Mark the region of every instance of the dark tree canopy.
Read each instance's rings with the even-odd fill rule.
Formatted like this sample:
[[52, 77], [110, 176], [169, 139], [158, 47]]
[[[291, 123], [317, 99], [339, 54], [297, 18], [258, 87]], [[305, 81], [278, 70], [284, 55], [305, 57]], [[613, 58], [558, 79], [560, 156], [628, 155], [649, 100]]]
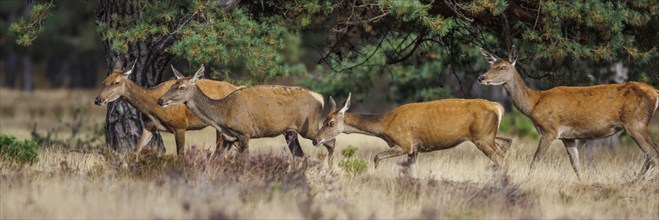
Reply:
[[[630, 79], [659, 85], [659, 74], [656, 65], [659, 55], [657, 44], [659, 40], [659, 4], [655, 1], [505, 1], [501, 0], [467, 1], [438, 0], [434, 1], [333, 1], [330, 6], [319, 3], [321, 10], [330, 8], [331, 12], [320, 23], [332, 21], [322, 60], [330, 70], [329, 77], [322, 77], [318, 86], [327, 92], [335, 93], [337, 89], [360, 88], [368, 91], [368, 87], [360, 87], [365, 80], [373, 81], [377, 76], [390, 75], [391, 98], [398, 101], [435, 99], [445, 94], [437, 79], [445, 79], [452, 74], [464, 86], [470, 86], [475, 76], [485, 68], [485, 63], [478, 53], [479, 46], [503, 55], [515, 44], [520, 51], [519, 69], [529, 78], [542, 79], [542, 87], [550, 87], [558, 85], [588, 84], [599, 75], [610, 74], [610, 67], [618, 61], [631, 68]], [[464, 92], [458, 96], [469, 96], [468, 92]]]
[[[132, 60], [138, 59], [136, 82], [145, 86], [152, 86], [162, 81], [162, 73], [172, 59], [187, 61], [192, 69], [201, 64], [209, 65], [212, 77], [244, 84], [260, 83], [278, 76], [292, 76], [296, 81], [325, 95], [345, 95], [350, 91], [358, 100], [373, 89], [383, 90], [382, 98], [396, 102], [428, 100], [455, 96], [472, 98], [471, 89], [475, 78], [488, 67], [478, 51], [482, 47], [502, 56], [515, 44], [519, 52], [518, 68], [525, 77], [537, 80], [536, 86], [544, 89], [559, 85], [583, 85], [607, 82], [602, 80], [612, 74], [612, 66], [623, 66], [629, 69], [629, 79], [659, 85], [659, 50], [659, 2], [651, 0], [631, 1], [577, 1], [481, 0], [475, 1], [431, 0], [309, 0], [305, 1], [197, 0], [188, 1], [168, 0], [100, 0], [89, 4], [97, 4], [97, 30], [104, 42], [108, 70], [121, 67]], [[49, 11], [63, 10], [60, 2], [37, 1], [30, 16], [13, 23], [9, 29], [19, 45], [29, 45], [42, 31], [43, 24], [49, 22]], [[135, 122], [127, 127], [139, 126], [136, 115], [129, 117]], [[109, 107], [110, 115], [119, 116]]]

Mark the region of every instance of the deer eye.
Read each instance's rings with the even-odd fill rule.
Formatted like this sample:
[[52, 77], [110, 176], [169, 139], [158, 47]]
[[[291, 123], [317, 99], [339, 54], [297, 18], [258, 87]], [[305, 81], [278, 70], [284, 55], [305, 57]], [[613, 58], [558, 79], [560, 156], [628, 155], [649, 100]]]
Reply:
[[333, 127], [334, 125], [334, 121], [330, 121], [326, 124], [330, 127]]
[[505, 66], [499, 66], [498, 68], [499, 70], [503, 70], [507, 67]]
[[180, 86], [176, 89], [181, 90], [185, 89], [185, 86]]

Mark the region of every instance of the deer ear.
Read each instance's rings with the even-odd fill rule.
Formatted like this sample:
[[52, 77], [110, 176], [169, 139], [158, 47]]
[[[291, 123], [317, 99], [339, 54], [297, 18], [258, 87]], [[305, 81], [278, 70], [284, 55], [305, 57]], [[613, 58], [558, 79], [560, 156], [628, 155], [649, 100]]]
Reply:
[[517, 56], [517, 51], [515, 46], [513, 44], [511, 50], [509, 53], [509, 58], [508, 58], [510, 63], [514, 66], [516, 64]]
[[132, 74], [133, 71], [135, 66], [136, 66], [137, 60], [138, 59], [134, 60], [129, 70], [128, 70], [124, 72], [124, 76], [128, 77], [131, 73]]
[[203, 64], [201, 66], [194, 75], [191, 81], [193, 83], [195, 83], [203, 77], [204, 75], [205, 68]]
[[330, 110], [332, 111], [336, 110], [337, 106], [336, 107], [336, 103], [332, 96], [330, 96], [329, 99]]
[[484, 57], [488, 63], [492, 64], [496, 62], [499, 58], [488, 51], [482, 48], [480, 48], [480, 51], [481, 53]]
[[340, 114], [343, 114], [349, 109], [350, 105], [351, 93], [349, 93], [349, 95], [345, 102], [345, 103], [342, 109], [340, 110], [339, 111]]
[[173, 72], [176, 78], [176, 79], [180, 79], [186, 77], [172, 65], [170, 65]]

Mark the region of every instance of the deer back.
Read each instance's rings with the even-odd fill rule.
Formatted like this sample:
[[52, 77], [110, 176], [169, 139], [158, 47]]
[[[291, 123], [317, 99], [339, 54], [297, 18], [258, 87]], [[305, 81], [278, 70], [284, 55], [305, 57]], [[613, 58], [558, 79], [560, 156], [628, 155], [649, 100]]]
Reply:
[[479, 99], [446, 99], [436, 101], [406, 104], [386, 114], [383, 123], [387, 125], [388, 133], [393, 133], [395, 137], [399, 135], [403, 138], [412, 139], [430, 144], [443, 145], [451, 145], [466, 140], [475, 135], [482, 135], [496, 133], [503, 113], [503, 107], [497, 103]]
[[323, 106], [322, 97], [318, 94], [300, 87], [274, 86], [255, 86], [239, 89], [232, 93], [223, 100], [223, 104], [225, 108], [223, 117], [228, 127], [249, 134], [256, 134], [253, 136], [262, 136], [279, 135], [283, 131], [296, 128], [301, 129], [311, 126], [319, 127], [320, 113]]

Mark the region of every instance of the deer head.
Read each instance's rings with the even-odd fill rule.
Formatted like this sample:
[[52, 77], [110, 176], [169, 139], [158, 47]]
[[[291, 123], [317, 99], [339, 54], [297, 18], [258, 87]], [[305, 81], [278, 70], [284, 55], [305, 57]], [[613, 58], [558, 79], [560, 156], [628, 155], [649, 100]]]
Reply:
[[332, 112], [328, 115], [324, 121], [320, 130], [313, 139], [312, 142], [313, 145], [318, 146], [325, 142], [333, 140], [335, 137], [344, 132], [345, 126], [344, 117], [345, 119], [345, 112], [349, 109], [350, 105], [351, 93], [349, 95], [341, 109], [337, 109], [336, 103], [332, 97], [330, 97], [330, 105]]
[[104, 87], [100, 94], [95, 98], [94, 103], [97, 105], [104, 105], [110, 102], [114, 101], [125, 94], [126, 90], [126, 82], [131, 79], [128, 78], [133, 71], [137, 61], [136, 59], [128, 70], [114, 70], [103, 82]]
[[510, 51], [508, 60], [502, 59], [482, 48], [480, 50], [485, 59], [490, 63], [490, 68], [487, 72], [483, 74], [478, 77], [478, 81], [480, 84], [491, 85], [501, 85], [505, 84], [513, 79], [516, 73], [515, 68], [517, 57], [517, 52], [515, 47], [513, 44], [511, 51]]
[[162, 97], [157, 100], [158, 104], [163, 107], [174, 104], [183, 103], [191, 99], [194, 93], [195, 87], [198, 80], [202, 78], [204, 74], [205, 67], [202, 65], [194, 75], [193, 77], [185, 77], [177, 70], [172, 66], [172, 69], [177, 79], [177, 80], [171, 87]]

